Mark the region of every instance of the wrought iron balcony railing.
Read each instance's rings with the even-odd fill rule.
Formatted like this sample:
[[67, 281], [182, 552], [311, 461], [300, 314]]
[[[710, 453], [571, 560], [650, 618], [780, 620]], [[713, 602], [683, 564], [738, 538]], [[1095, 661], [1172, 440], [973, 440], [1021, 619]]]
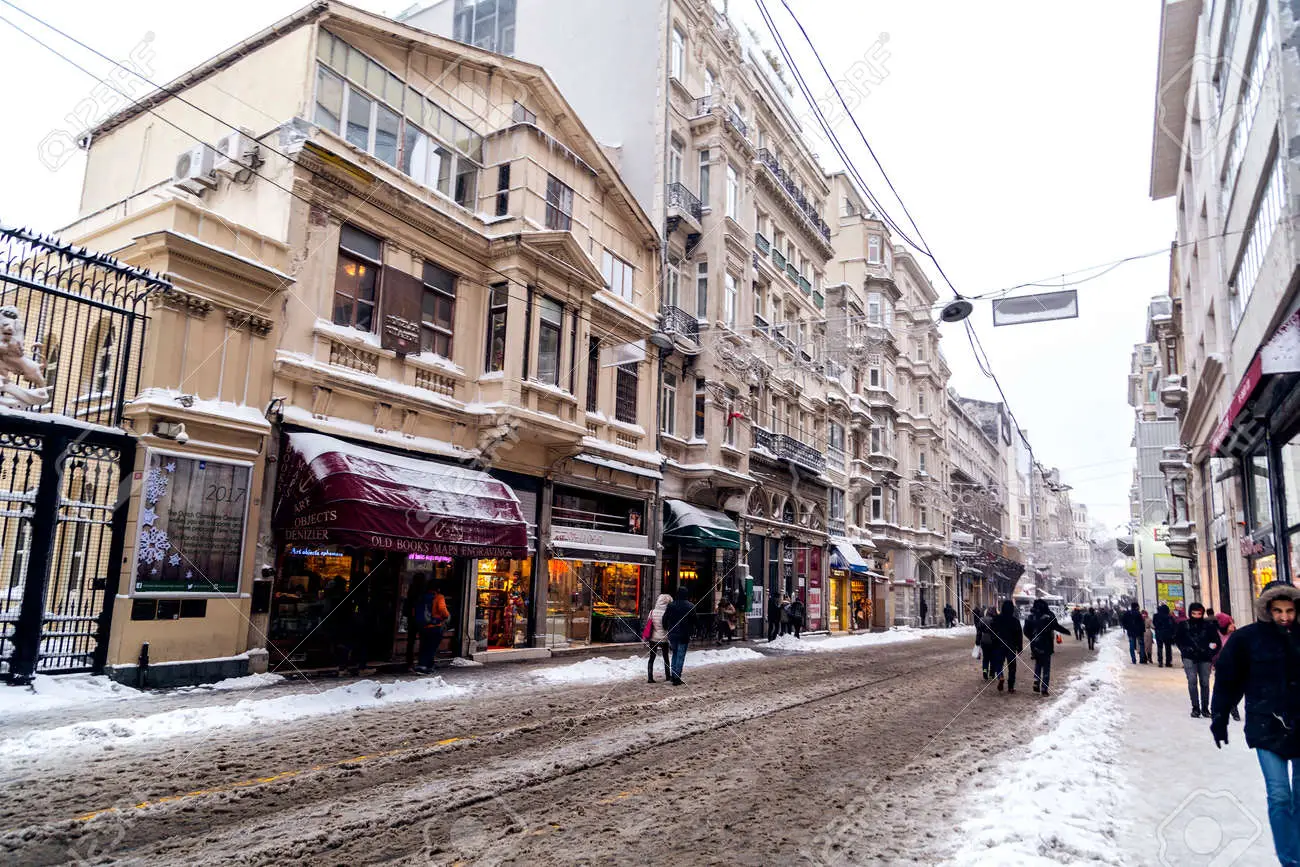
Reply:
[[793, 463], [821, 474], [826, 470], [827, 463], [826, 456], [815, 448], [793, 437], [781, 434], [779, 456]]
[[820, 292], [813, 292], [813, 299], [815, 306], [819, 309], [824, 309], [825, 305], [825, 300], [824, 295]]
[[666, 305], [661, 308], [661, 326], [666, 334], [685, 337], [698, 344], [699, 340], [699, 324], [696, 317], [675, 306]]
[[778, 270], [784, 270], [787, 265], [787, 261], [784, 255], [780, 251], [773, 247], [772, 252], [772, 259]]
[[694, 109], [694, 117], [701, 117], [709, 113], [714, 105], [714, 99], [712, 95], [706, 95], [695, 100]]
[[753, 441], [753, 448], [759, 448], [764, 449], [769, 452], [774, 456], [779, 456], [780, 447], [778, 440], [778, 435], [757, 425], [751, 426]]
[[727, 123], [731, 125], [742, 138], [748, 140], [748, 129], [746, 124], [737, 111], [733, 107], [727, 106], [725, 114]]
[[674, 182], [667, 185], [667, 208], [676, 208], [690, 214], [697, 221], [702, 218], [702, 204], [699, 198], [683, 184], [679, 182]]
[[21, 229], [0, 227], [0, 341], [11, 351], [0, 360], [0, 406], [40, 415], [62, 415], [101, 425], [120, 426], [125, 404], [138, 390], [145, 331], [147, 298], [157, 292], [172, 293], [170, 282], [105, 256]]
[[830, 239], [830, 229], [821, 217], [815, 206], [799, 189], [798, 185], [788, 172], [780, 166], [780, 162], [772, 152], [762, 147], [758, 152], [759, 161], [772, 173], [795, 207], [805, 218], [816, 233], [829, 243]]
[[797, 279], [798, 286], [805, 295], [812, 295], [812, 284], [807, 278], [800, 275]]
[[755, 244], [758, 251], [765, 256], [768, 255], [771, 249], [771, 244], [762, 234], [755, 232]]

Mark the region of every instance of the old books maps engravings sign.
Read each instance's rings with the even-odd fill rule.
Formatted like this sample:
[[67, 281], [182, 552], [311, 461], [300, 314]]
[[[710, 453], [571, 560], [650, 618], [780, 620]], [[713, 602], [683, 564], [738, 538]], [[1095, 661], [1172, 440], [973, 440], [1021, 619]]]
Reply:
[[150, 450], [143, 478], [143, 501], [139, 517], [133, 585], [135, 593], [239, 593], [251, 476], [250, 465], [190, 457]]

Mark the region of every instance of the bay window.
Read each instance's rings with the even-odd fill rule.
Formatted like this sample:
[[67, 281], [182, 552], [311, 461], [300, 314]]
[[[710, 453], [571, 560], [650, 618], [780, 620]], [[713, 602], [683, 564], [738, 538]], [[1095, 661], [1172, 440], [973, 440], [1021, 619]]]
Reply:
[[695, 382], [694, 405], [694, 424], [693, 435], [695, 439], [702, 439], [705, 435], [707, 380], [703, 377], [696, 377]]
[[870, 502], [870, 508], [871, 520], [874, 522], [882, 521], [884, 516], [884, 503], [883, 488], [879, 486], [871, 487]]
[[676, 430], [675, 424], [677, 411], [677, 378], [675, 374], [665, 372], [662, 377], [661, 402], [661, 419], [660, 428], [662, 433], [669, 436], [675, 436]]
[[561, 304], [544, 296], [539, 299], [538, 350], [538, 379], [542, 382], [553, 385], [559, 385], [559, 369], [560, 349], [563, 318], [563, 308]]
[[509, 300], [508, 283], [497, 283], [490, 288], [485, 367], [487, 372], [504, 371], [506, 352], [508, 300]]
[[727, 326], [734, 329], [737, 323], [738, 292], [736, 278], [730, 272], [726, 272], [724, 278], [725, 293], [724, 298], [724, 321]]
[[728, 163], [726, 167], [726, 195], [725, 212], [727, 216], [735, 220], [739, 220], [740, 200], [741, 194], [739, 176], [737, 170], [732, 164]]
[[566, 231], [570, 230], [573, 204], [573, 190], [553, 175], [548, 175], [546, 195], [546, 209], [545, 224], [548, 229]]
[[633, 266], [606, 249], [603, 253], [602, 262], [602, 273], [608, 290], [629, 302], [633, 302]]
[[868, 247], [867, 260], [869, 264], [882, 264], [882, 240], [880, 236], [876, 235], [868, 235]]
[[333, 320], [335, 324], [352, 327], [365, 331], [373, 330], [375, 309], [378, 299], [382, 242], [376, 237], [345, 224], [341, 230], [335, 282]]
[[453, 13], [453, 40], [505, 55], [513, 55], [515, 49], [514, 42], [516, 22], [516, 0], [456, 0]]

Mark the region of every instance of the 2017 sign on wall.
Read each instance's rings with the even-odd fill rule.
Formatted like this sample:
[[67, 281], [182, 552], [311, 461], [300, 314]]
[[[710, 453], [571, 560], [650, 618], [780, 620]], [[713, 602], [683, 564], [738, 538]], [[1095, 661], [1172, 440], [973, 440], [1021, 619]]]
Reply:
[[176, 593], [233, 594], [239, 592], [252, 469], [246, 464], [188, 457], [150, 450], [144, 475], [143, 501], [139, 513], [134, 574], [135, 593]]

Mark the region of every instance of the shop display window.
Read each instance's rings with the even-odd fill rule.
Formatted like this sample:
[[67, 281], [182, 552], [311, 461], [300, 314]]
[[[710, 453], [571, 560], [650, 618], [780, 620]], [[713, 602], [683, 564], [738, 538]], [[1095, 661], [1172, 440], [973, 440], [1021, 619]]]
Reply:
[[306, 637], [313, 634], [328, 615], [351, 591], [353, 557], [341, 549], [292, 549], [283, 562], [274, 595], [275, 616], [271, 620], [269, 638], [283, 640]]
[[1250, 563], [1253, 585], [1253, 593], [1256, 598], [1260, 595], [1263, 587], [1277, 579], [1277, 566], [1276, 555], [1267, 555], [1252, 559]]
[[549, 565], [547, 624], [547, 645], [554, 646], [574, 642], [618, 642], [638, 640], [641, 626], [639, 604], [645, 567], [633, 564], [551, 559]]
[[1270, 498], [1271, 494], [1268, 463], [1267, 457], [1261, 453], [1250, 457], [1245, 463], [1249, 504], [1249, 525], [1253, 532], [1270, 527], [1272, 523]]
[[530, 597], [532, 564], [531, 560], [510, 560], [484, 559], [478, 561], [477, 588], [476, 641], [480, 650], [489, 650], [528, 646], [529, 601]]

